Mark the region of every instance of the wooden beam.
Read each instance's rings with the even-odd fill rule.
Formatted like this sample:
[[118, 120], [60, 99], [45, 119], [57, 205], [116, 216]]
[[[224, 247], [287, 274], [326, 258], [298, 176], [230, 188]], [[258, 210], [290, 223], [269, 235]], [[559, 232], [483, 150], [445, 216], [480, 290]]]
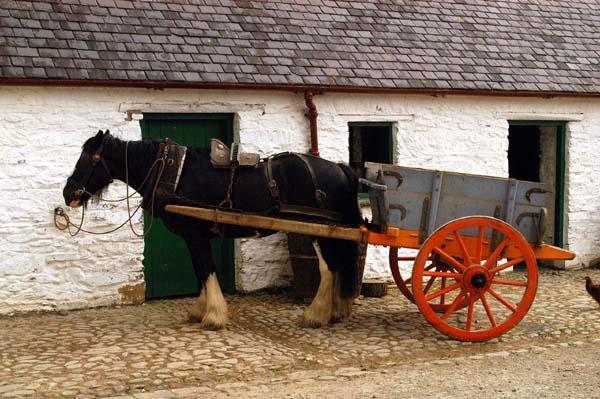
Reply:
[[545, 244], [542, 244], [540, 247], [532, 245], [532, 249], [537, 260], [570, 260], [574, 259], [576, 255], [574, 252], [561, 248]]
[[[211, 209], [185, 206], [168, 205], [164, 208], [169, 212], [221, 224], [228, 224], [261, 229], [348, 240], [379, 245], [404, 247], [416, 249], [420, 248], [417, 231], [401, 230], [389, 227], [387, 233], [381, 234], [368, 231], [364, 225], [358, 228], [349, 228], [330, 225], [292, 220]], [[536, 248], [535, 244], [530, 244], [537, 259], [571, 260], [575, 257], [574, 252], [544, 244]], [[510, 259], [521, 256], [520, 251], [515, 252], [509, 246], [505, 255]], [[454, 248], [449, 241], [447, 249], [449, 253], [461, 255], [461, 248]], [[463, 237], [468, 241], [477, 239], [473, 237]]]
[[348, 240], [367, 243], [369, 234], [367, 229], [363, 226], [359, 228], [349, 228], [317, 223], [305, 222], [272, 217], [253, 215], [212, 209], [193, 207], [172, 205], [168, 205], [164, 208], [169, 212], [221, 224], [228, 224], [270, 230], [324, 237]]

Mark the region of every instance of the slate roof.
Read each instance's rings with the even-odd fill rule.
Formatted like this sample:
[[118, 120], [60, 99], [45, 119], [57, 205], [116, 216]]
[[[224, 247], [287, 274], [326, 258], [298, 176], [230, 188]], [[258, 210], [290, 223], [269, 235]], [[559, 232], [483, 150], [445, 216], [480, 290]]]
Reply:
[[600, 0], [575, 0], [561, 1], [525, 0], [488, 1], [480, 0], [421, 1], [314, 1], [286, 0], [273, 2], [236, 0], [142, 1], [108, 0], [65, 0], [54, 2], [0, 0], [0, 83], [20, 79], [57, 81], [118, 82], [128, 83], [153, 81], [164, 84], [242, 84], [404, 89], [555, 92], [589, 94], [600, 94]]

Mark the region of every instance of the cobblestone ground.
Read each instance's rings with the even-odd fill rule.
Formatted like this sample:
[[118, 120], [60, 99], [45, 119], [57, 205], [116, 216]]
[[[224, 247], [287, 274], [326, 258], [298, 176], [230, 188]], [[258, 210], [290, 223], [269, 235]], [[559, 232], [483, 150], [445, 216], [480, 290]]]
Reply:
[[[228, 296], [232, 324], [223, 331], [205, 331], [185, 321], [186, 308], [193, 302], [193, 298], [152, 301], [143, 305], [75, 311], [64, 314], [27, 314], [0, 318], [0, 398], [73, 398], [118, 397], [130, 399], [213, 397], [234, 388], [257, 383], [275, 384], [302, 380], [327, 381], [352, 379], [376, 369], [423, 361], [442, 362], [454, 357], [508, 356], [512, 353], [541, 350], [545, 347], [585, 342], [597, 342], [600, 335], [600, 309], [585, 292], [583, 277], [587, 271], [563, 271], [542, 270], [536, 299], [526, 318], [515, 328], [499, 338], [483, 343], [463, 343], [449, 339], [432, 328], [414, 306], [393, 288], [385, 298], [362, 298], [349, 321], [322, 329], [299, 328], [299, 320], [305, 305], [286, 293]], [[588, 270], [592, 275], [600, 273], [596, 270]]]

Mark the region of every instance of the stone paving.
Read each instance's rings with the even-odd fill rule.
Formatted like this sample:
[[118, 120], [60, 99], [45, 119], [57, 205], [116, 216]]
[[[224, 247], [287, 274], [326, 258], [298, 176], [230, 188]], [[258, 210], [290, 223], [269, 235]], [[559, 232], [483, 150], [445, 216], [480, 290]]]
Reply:
[[463, 343], [448, 338], [431, 327], [415, 307], [393, 288], [385, 298], [361, 298], [349, 321], [322, 329], [299, 328], [299, 321], [305, 304], [286, 293], [266, 293], [228, 296], [232, 324], [223, 331], [207, 331], [185, 321], [186, 308], [193, 302], [193, 298], [152, 301], [140, 306], [92, 309], [65, 313], [27, 314], [0, 318], [0, 398], [78, 398], [115, 397], [130, 399], [213, 397], [227, 394], [228, 390], [258, 383], [275, 384], [301, 380], [320, 381], [354, 378], [373, 370], [414, 362], [443, 362], [455, 357], [508, 356], [512, 353], [541, 350], [548, 345], [568, 345], [600, 341], [600, 308], [585, 292], [583, 276], [589, 273], [599, 281], [599, 270], [569, 271], [541, 270], [538, 292], [534, 303], [526, 318], [515, 328], [499, 338], [483, 343]]

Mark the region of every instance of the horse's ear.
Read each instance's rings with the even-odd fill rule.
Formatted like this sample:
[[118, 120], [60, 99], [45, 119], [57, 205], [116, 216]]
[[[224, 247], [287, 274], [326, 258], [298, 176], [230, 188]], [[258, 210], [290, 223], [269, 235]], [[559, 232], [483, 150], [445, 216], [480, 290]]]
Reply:
[[95, 142], [95, 147], [98, 148], [103, 142], [104, 136], [104, 132], [103, 134], [102, 130], [99, 130], [96, 135], [94, 140]]
[[110, 135], [110, 133], [108, 129], [106, 129], [105, 134], [106, 135]]

